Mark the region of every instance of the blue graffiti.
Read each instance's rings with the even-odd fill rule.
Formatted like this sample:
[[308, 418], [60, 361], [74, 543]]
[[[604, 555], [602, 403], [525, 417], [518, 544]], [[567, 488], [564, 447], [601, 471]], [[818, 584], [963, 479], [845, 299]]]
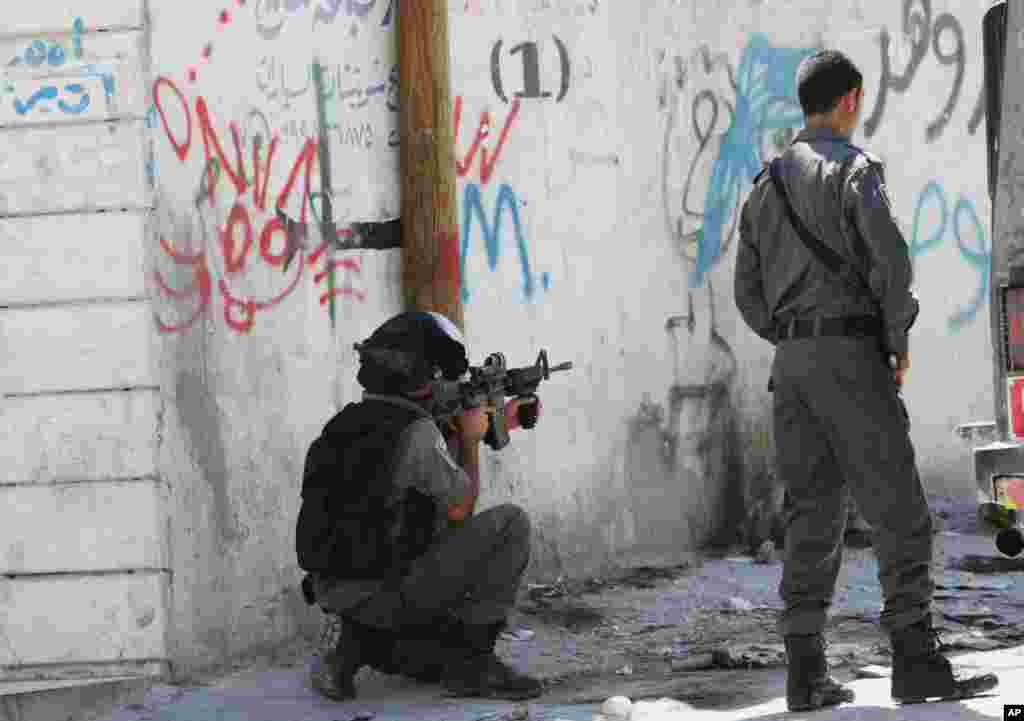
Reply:
[[[520, 218], [516, 194], [508, 184], [499, 185], [493, 216], [493, 222], [488, 222], [483, 206], [481, 190], [477, 183], [467, 183], [464, 188], [462, 214], [461, 245], [459, 264], [462, 287], [461, 292], [463, 301], [468, 302], [470, 295], [466, 281], [465, 262], [468, 252], [474, 216], [478, 220], [483, 234], [489, 267], [492, 271], [496, 269], [501, 249], [501, 237], [503, 211], [507, 209], [511, 217], [518, 249], [523, 279], [523, 290], [527, 300], [533, 296], [534, 282], [531, 274], [527, 246]], [[546, 290], [550, 284], [550, 279], [546, 277], [541, 280]]]
[[[989, 291], [989, 276], [992, 249], [973, 204], [961, 197], [957, 202], [953, 215], [953, 227], [958, 249], [963, 259], [979, 273], [979, 283], [975, 295], [967, 305], [960, 308], [948, 322], [949, 328], [954, 331], [973, 321], [978, 311], [987, 302]], [[966, 217], [967, 221], [972, 224], [980, 248], [973, 248], [968, 245], [961, 231], [961, 221]]]
[[[14, 100], [15, 111], [20, 115], [25, 115], [39, 104], [39, 112], [48, 113], [53, 109], [41, 103], [58, 99], [60, 92], [56, 86], [49, 85], [41, 88], [31, 95], [27, 101]], [[80, 83], [69, 83], [64, 86], [64, 92], [79, 96], [73, 104], [61, 99], [57, 100], [57, 107], [66, 114], [80, 114], [90, 107], [91, 100], [84, 85]], [[108, 69], [92, 65], [88, 65], [73, 73], [74, 77], [84, 78], [97, 77], [101, 79], [106, 97], [109, 101], [115, 93], [115, 80], [113, 75]]]
[[76, 60], [82, 59], [83, 51], [81, 37], [84, 30], [84, 20], [80, 17], [73, 20], [72, 44], [73, 50], [73, 54]]
[[[8, 62], [8, 66], [17, 66], [23, 64], [33, 67], [40, 67], [46, 65], [57, 67], [64, 65], [68, 60], [67, 51], [61, 43], [55, 42], [46, 42], [36, 38], [21, 54], [17, 55]], [[85, 29], [83, 18], [76, 18], [73, 23], [71, 39], [72, 55], [75, 60], [81, 60], [83, 53], [81, 37]]]
[[[331, 23], [341, 11], [343, 3], [346, 15], [365, 19], [376, 4], [376, 0], [368, 0], [364, 2], [360, 0], [321, 0], [321, 4], [316, 10], [314, 21], [318, 22]], [[288, 12], [293, 12], [302, 6], [308, 5], [309, 0], [289, 0], [287, 6]]]
[[[930, 181], [919, 196], [915, 211], [910, 244], [910, 250], [912, 257], [917, 257], [939, 245], [943, 241], [948, 221], [948, 207], [943, 189], [936, 181]], [[940, 221], [930, 236], [923, 240], [921, 238], [921, 225], [924, 219], [924, 213], [927, 202], [932, 199], [936, 200], [940, 214]]]
[[[34, 40], [21, 54], [17, 55], [8, 62], [8, 66], [15, 67], [23, 64], [36, 68], [46, 65], [53, 67], [63, 66], [67, 61], [67, 52], [61, 44], [53, 42], [47, 43], [41, 40]], [[75, 51], [79, 50], [76, 45]]]
[[64, 112], [70, 114], [79, 114], [88, 108], [90, 101], [89, 95], [85, 91], [84, 87], [79, 83], [65, 85], [65, 92], [77, 94], [81, 96], [76, 105], [70, 105], [62, 99], [58, 101], [58, 106]]
[[[24, 102], [19, 99], [14, 100], [15, 111], [20, 115], [27, 115], [38, 103], [58, 99], [60, 92], [57, 87], [51, 85], [41, 88], [31, 95], [29, 99]], [[79, 114], [85, 111], [90, 105], [90, 98], [83, 85], [75, 82], [64, 86], [64, 92], [75, 94], [80, 96], [76, 104], [70, 104], [61, 99], [57, 100], [58, 107], [66, 114]], [[50, 112], [50, 108], [42, 105], [39, 112]]]
[[[25, 115], [37, 105], [40, 101], [47, 100], [52, 100], [58, 97], [59, 93], [58, 89], [53, 86], [47, 86], [38, 90], [29, 98], [27, 102], [23, 102], [19, 99], [14, 99], [14, 105], [16, 112], [20, 115]], [[49, 108], [42, 108], [42, 112], [48, 112]]]
[[[919, 195], [915, 209], [910, 248], [911, 255], [915, 258], [940, 247], [950, 228], [950, 218], [952, 218], [952, 231], [959, 252], [963, 260], [978, 272], [979, 277], [978, 286], [971, 300], [956, 311], [946, 322], [950, 331], [956, 332], [974, 320], [978, 312], [987, 302], [989, 291], [989, 279], [992, 247], [973, 203], [960, 195], [950, 213], [948, 198], [941, 185], [935, 181], [930, 181]], [[937, 223], [927, 237], [922, 238], [925, 209], [930, 204], [937, 209]], [[972, 230], [975, 241], [973, 246], [968, 239]]]
[[31, 67], [38, 67], [47, 64], [53, 67], [63, 65], [66, 60], [66, 54], [64, 49], [61, 45], [54, 43], [48, 44], [40, 40], [35, 40], [21, 55], [15, 56], [7, 65], [16, 66], [23, 63]]
[[[730, 125], [722, 137], [718, 156], [714, 162], [702, 215], [705, 224], [697, 235], [697, 259], [690, 281], [691, 287], [700, 287], [705, 275], [721, 257], [726, 221], [738, 206], [741, 194], [760, 169], [762, 161], [760, 148], [763, 137], [803, 124], [803, 115], [797, 100], [796, 85], [796, 72], [800, 62], [815, 51], [811, 49], [792, 49], [773, 47], [765, 35], [755, 32], [744, 50], [734, 84], [736, 96]], [[710, 127], [701, 139], [704, 146], [711, 132]]]

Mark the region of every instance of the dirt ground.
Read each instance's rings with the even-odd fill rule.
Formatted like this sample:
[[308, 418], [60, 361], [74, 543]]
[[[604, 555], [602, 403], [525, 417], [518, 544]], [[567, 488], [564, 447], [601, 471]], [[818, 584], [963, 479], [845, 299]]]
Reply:
[[[782, 641], [774, 627], [781, 604], [776, 593], [781, 574], [781, 551], [756, 558], [740, 553], [705, 554], [689, 566], [629, 568], [610, 578], [529, 587], [511, 620], [512, 629], [526, 629], [532, 638], [503, 641], [498, 651], [518, 666], [547, 680], [546, 703], [595, 703], [619, 694], [635, 699], [671, 697], [701, 708], [736, 708], [780, 696], [784, 687], [785, 671]], [[935, 622], [950, 654], [1024, 645], [1024, 559], [1003, 559], [975, 524], [973, 498], [932, 498], [937, 530], [935, 538]], [[873, 550], [848, 546], [827, 631], [829, 660], [838, 679], [848, 680], [867, 673], [865, 667], [890, 665], [889, 645], [878, 624], [881, 599]]]
[[[594, 704], [619, 694], [638, 700], [671, 697], [701, 709], [736, 709], [784, 695], [785, 671], [782, 641], [774, 627], [781, 604], [777, 591], [782, 569], [780, 550], [755, 555], [737, 550], [699, 555], [688, 565], [626, 568], [607, 578], [593, 578], [526, 586], [511, 618], [509, 634], [498, 643], [497, 652], [518, 668], [543, 679], [548, 687], [544, 704]], [[989, 538], [978, 533], [973, 498], [932, 498], [931, 503], [935, 517], [935, 621], [951, 654], [1024, 645], [1024, 559], [1001, 559]], [[870, 547], [847, 547], [827, 631], [830, 661], [836, 678], [846, 681], [868, 673], [865, 667], [890, 665], [889, 646], [878, 625], [881, 602], [875, 557]], [[244, 664], [250, 670], [261, 667], [295, 667], [310, 663], [311, 645], [303, 641], [269, 659]], [[363, 668], [364, 681], [378, 672]]]

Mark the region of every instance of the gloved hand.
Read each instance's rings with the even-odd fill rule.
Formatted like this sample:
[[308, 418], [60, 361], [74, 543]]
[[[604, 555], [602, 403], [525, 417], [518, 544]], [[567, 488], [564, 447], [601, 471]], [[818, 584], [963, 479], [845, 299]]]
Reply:
[[534, 394], [520, 398], [512, 399], [505, 404], [505, 411], [506, 421], [510, 430], [519, 427], [529, 430], [535, 426], [539, 418], [542, 406], [539, 398]]

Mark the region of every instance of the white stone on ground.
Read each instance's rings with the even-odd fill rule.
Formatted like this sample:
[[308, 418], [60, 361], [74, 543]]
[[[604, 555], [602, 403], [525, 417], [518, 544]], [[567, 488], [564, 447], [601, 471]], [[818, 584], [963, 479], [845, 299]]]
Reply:
[[628, 697], [622, 696], [616, 696], [608, 699], [602, 704], [601, 713], [606, 716], [613, 718], [629, 719], [632, 707], [632, 702]]
[[688, 704], [671, 698], [662, 698], [655, 701], [638, 701], [633, 704], [629, 717], [629, 721], [666, 721], [670, 719], [682, 719], [678, 714], [695, 710]]
[[676, 719], [680, 717], [671, 715], [694, 710], [692, 706], [680, 701], [669, 698], [662, 698], [655, 701], [640, 701], [632, 702], [629, 698], [622, 696], [608, 698], [602, 705], [601, 712], [593, 717], [593, 721], [666, 721], [670, 718]]

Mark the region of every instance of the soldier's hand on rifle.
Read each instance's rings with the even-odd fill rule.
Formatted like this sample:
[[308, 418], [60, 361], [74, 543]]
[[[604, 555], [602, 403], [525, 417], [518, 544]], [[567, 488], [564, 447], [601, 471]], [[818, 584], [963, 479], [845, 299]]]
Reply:
[[909, 352], [895, 353], [890, 356], [890, 365], [893, 369], [895, 381], [898, 387], [902, 387], [904, 375], [909, 367]]
[[459, 430], [461, 442], [465, 445], [479, 443], [487, 433], [489, 424], [489, 414], [493, 412], [493, 407], [488, 404], [484, 404], [480, 406], [462, 411], [457, 417], [456, 424]]
[[521, 398], [515, 398], [505, 403], [505, 414], [509, 431], [517, 428], [532, 429], [539, 418], [542, 406], [539, 397], [531, 395]]

